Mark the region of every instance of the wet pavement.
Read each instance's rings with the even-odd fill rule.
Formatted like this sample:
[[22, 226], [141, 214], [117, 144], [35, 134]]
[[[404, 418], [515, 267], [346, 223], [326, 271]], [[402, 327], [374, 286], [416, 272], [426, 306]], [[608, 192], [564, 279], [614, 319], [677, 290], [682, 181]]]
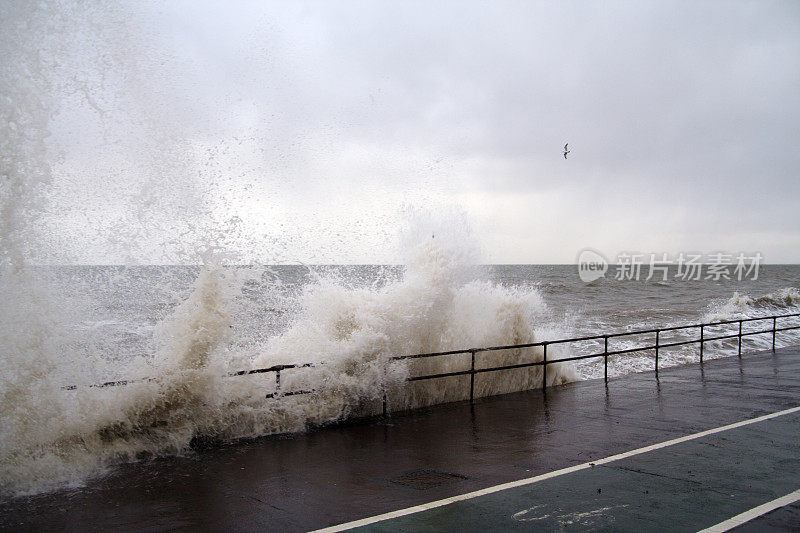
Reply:
[[480, 494], [418, 512], [366, 525], [355, 531], [448, 531], [471, 532], [524, 530], [551, 531], [693, 531], [718, 524], [760, 505], [795, 491], [800, 481], [800, 460], [797, 441], [800, 434], [800, 409], [774, 418], [704, 436], [604, 462], [591, 462], [581, 469], [485, 494]]
[[[82, 489], [0, 503], [0, 530], [84, 530], [88, 528], [121, 530], [300, 531], [338, 524], [529, 477], [800, 405], [800, 347], [674, 368], [611, 379], [580, 382], [552, 389], [527, 391], [465, 403], [449, 404], [401, 415], [334, 426], [299, 435], [262, 438], [195, 453], [192, 457], [162, 459], [125, 466]], [[800, 488], [800, 416], [790, 415], [670, 448], [663, 464], [643, 455], [623, 464], [596, 469], [588, 476], [554, 478], [552, 485], [529, 486], [531, 505], [503, 504], [502, 496], [491, 506], [503, 520], [542, 502], [552, 506], [558, 498], [565, 514], [572, 512], [569, 501], [600, 502], [594, 509], [623, 505], [660, 509], [651, 523], [667, 529], [683, 511], [686, 525], [708, 527], [711, 516], [688, 506], [692, 502], [725, 501], [719, 515], [732, 514]], [[758, 519], [765, 524], [792, 524], [797, 507], [789, 506]], [[645, 486], [635, 502], [607, 504], [616, 489]], [[555, 523], [515, 520], [530, 529], [558, 529]], [[589, 527], [625, 529], [626, 522], [599, 522]], [[761, 500], [770, 479], [777, 478], [774, 496]], [[469, 529], [454, 519], [430, 527]], [[482, 530], [500, 525], [499, 521], [480, 524]], [[410, 527], [424, 529], [429, 526], [419, 521]], [[385, 521], [381, 527], [397, 530], [393, 524]]]
[[767, 531], [779, 531], [788, 532], [800, 530], [800, 502], [795, 503], [775, 510], [738, 527], [732, 530], [737, 533], [759, 533]]

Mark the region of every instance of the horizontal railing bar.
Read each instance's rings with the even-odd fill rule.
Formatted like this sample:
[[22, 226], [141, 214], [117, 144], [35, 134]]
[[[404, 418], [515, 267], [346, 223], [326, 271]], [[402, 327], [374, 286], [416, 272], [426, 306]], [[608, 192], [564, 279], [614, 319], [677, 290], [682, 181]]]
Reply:
[[[572, 357], [552, 360], [546, 363], [550, 364], [588, 358], [616, 355], [641, 351], [652, 350], [656, 348], [655, 344], [622, 350], [603, 352], [589, 355]], [[659, 342], [658, 346], [659, 348], [679, 346], [700, 343], [702, 339], [695, 339], [685, 341], [666, 343]], [[702, 342], [735, 338], [741, 336], [737, 333], [733, 334], [713, 337], [703, 337]], [[741, 337], [761, 334], [772, 333], [773, 329], [750, 332], [742, 332]], [[784, 331], [796, 329], [800, 329], [800, 325], [782, 328], [778, 328], [773, 331]]]
[[396, 361], [408, 359], [412, 359], [421, 358], [441, 356], [448, 355], [452, 355], [469, 354], [474, 350], [468, 349], [460, 349], [458, 350], [454, 350], [442, 352], [438, 352], [415, 354], [411, 355], [395, 356], [391, 357], [391, 360]]
[[[732, 324], [740, 322], [747, 322], [777, 318], [784, 318], [800, 316], [800, 313], [790, 313], [792, 314], [777, 315], [773, 315], [762, 317], [754, 317], [728, 320], [724, 321], [719, 321], [701, 324], [708, 327], [711, 326], [725, 324]], [[697, 324], [698, 327], [700, 324]]]
[[248, 375], [272, 372], [276, 372], [288, 369], [303, 368], [314, 366], [314, 363], [307, 363], [305, 364], [290, 364], [276, 365], [271, 367], [248, 370], [244, 370], [228, 373], [227, 375], [231, 377], [236, 376]]
[[263, 368], [248, 370], [244, 370], [228, 373], [227, 375], [232, 377], [235, 376], [249, 375], [256, 374], [280, 371], [286, 369], [295, 368], [295, 365], [277, 365], [272, 367], [267, 368]]
[[[151, 381], [155, 381], [155, 378], [151, 378], [146, 378], [126, 380], [109, 381], [102, 383], [85, 385], [88, 387], [96, 388], [100, 388], [120, 386], [138, 383]], [[75, 390], [80, 386], [76, 385], [69, 385], [61, 387], [62, 390]]]
[[[622, 332], [553, 340], [513, 345], [507, 345], [455, 350], [440, 352], [423, 353], [392, 357], [393, 360], [399, 360], [432, 357], [448, 355], [463, 354], [474, 352], [498, 351], [510, 349], [515, 349], [544, 346], [546, 344], [559, 344], [630, 336], [669, 331], [675, 331], [685, 329], [732, 324], [738, 324], [741, 320], [727, 320], [707, 323], [665, 327], [642, 330], [636, 330], [628, 332]], [[741, 319], [742, 322], [748, 322], [800, 316], [800, 312], [792, 314], [778, 315], [773, 316]], [[787, 328], [796, 330], [800, 326]]]
[[484, 368], [476, 369], [474, 373], [482, 373], [494, 371], [498, 371], [516, 369], [537, 366], [542, 366], [546, 364], [551, 364], [555, 361], [539, 361], [535, 362], [520, 363], [511, 365], [507, 365], [499, 367]]
[[[699, 343], [702, 341], [699, 339], [695, 339], [687, 341], [663, 342], [659, 342], [658, 345], [659, 348], [668, 347], [672, 347]], [[703, 339], [704, 343], [707, 339]], [[655, 346], [652, 347], [655, 348]]]
[[[567, 339], [543, 341], [550, 344], [597, 339], [601, 339], [606, 337], [611, 338], [651, 333], [677, 330], [704, 327], [712, 327], [717, 325], [738, 324], [741, 320], [732, 320], [712, 322], [708, 323], [692, 324], [659, 328], [655, 328], [644, 330], [636, 330], [628, 332], [622, 332]], [[791, 314], [779, 315], [773, 316], [741, 319], [742, 322], [749, 322], [763, 320], [768, 320], [800, 316], [800, 312]], [[483, 350], [491, 350], [495, 348], [486, 348]]]
[[[740, 320], [731, 320], [729, 321], [723, 321], [707, 323], [676, 326], [643, 330], [636, 330], [628, 332], [622, 332], [574, 338], [553, 340], [530, 344], [531, 346], [547, 344], [565, 343], [607, 338], [611, 338], [644, 334], [685, 329], [731, 324], [738, 324]], [[762, 320], [771, 320], [774, 318], [783, 318], [800, 316], [800, 313], [755, 318], [741, 319], [742, 322], [748, 322]], [[511, 346], [491, 347], [479, 349], [473, 351], [486, 351], [515, 348], [512, 344]], [[799, 329], [800, 325], [787, 328], [789, 329]], [[518, 345], [521, 347], [529, 345]]]
[[[560, 362], [566, 362], [579, 360], [592, 358], [597, 357], [603, 357], [606, 353], [600, 352], [602, 353], [585, 355], [567, 357], [558, 359], [551, 359], [547, 361], [548, 366], [549, 365]], [[608, 352], [607, 355], [612, 355], [614, 352]]]
[[290, 391], [282, 393], [275, 392], [266, 394], [265, 397], [267, 398], [271, 398], [283, 396], [290, 396], [297, 395], [310, 394], [317, 391], [313, 389], [309, 390]]
[[446, 373], [426, 375], [420, 376], [410, 377], [405, 380], [407, 381], [417, 381], [421, 380], [430, 379], [468, 375], [473, 372], [470, 370], [464, 370], [466, 371], [461, 371]]
[[520, 344], [521, 345], [510, 345], [491, 347], [478, 348], [470, 351], [478, 352], [495, 351], [520, 348], [542, 347], [545, 345], [551, 344], [559, 341], [540, 341], [540, 342]]
[[[653, 350], [657, 347], [655, 344], [626, 349], [571, 357], [542, 361], [522, 363], [497, 367], [491, 367], [475, 369], [473, 373], [481, 373], [537, 366], [547, 365], [599, 357], [625, 354], [642, 351]], [[456, 372], [418, 376], [407, 378], [407, 381], [417, 381], [422, 380], [465, 375], [469, 375], [473, 371], [467, 370]], [[664, 343], [659, 342], [658, 347], [663, 348], [680, 346], [700, 343], [701, 339], [694, 339], [685, 341]], [[738, 333], [723, 336], [711, 337], [705, 337], [702, 342], [734, 338], [738, 338], [739, 334]], [[761, 334], [772, 333], [773, 329], [742, 333], [741, 337]], [[782, 328], [786, 330], [793, 329], [800, 329], [800, 326]], [[780, 331], [783, 329], [778, 329], [775, 331]], [[554, 341], [548, 341], [549, 344]]]
[[[546, 361], [528, 362], [501, 366], [409, 377], [405, 380], [409, 382], [472, 375], [480, 373], [544, 366], [555, 363], [624, 354], [699, 343], [782, 331], [800, 329], [800, 325], [780, 328], [741, 333], [666, 343], [662, 343], [626, 349], [594, 354], [570, 357]], [[449, 355], [462, 355], [471, 353], [517, 349], [600, 339], [605, 339], [670, 331], [714, 326], [800, 316], [800, 313], [736, 320], [720, 321], [711, 323], [695, 324], [607, 334], [522, 344], [455, 350], [440, 352], [426, 353], [392, 357], [390, 361], [395, 361]]]
[[[755, 317], [696, 324], [692, 324], [630, 331], [520, 344], [462, 349], [439, 352], [425, 353], [390, 357], [390, 361], [394, 361], [450, 355], [461, 355], [473, 353], [540, 347], [549, 345], [581, 342], [593, 340], [604, 340], [623, 337], [697, 328], [702, 328], [784, 318], [800, 317], [800, 313]], [[667, 343], [661, 343], [621, 350], [609, 351], [601, 353], [499, 367], [495, 367], [406, 378], [409, 381], [466, 375], [485, 372], [552, 364], [598, 357], [603, 357], [656, 349], [657, 348], [672, 347], [777, 332], [800, 329], [800, 324], [778, 328], [711, 337]], [[226, 375], [230, 377], [276, 372], [291, 369], [313, 367], [317, 363], [307, 363], [303, 364], [283, 364], [270, 367], [231, 372]], [[120, 380], [88, 385], [90, 387], [109, 387], [125, 385], [145, 381], [153, 381], [155, 378], [144, 378], [137, 380]], [[314, 391], [297, 391], [280, 395], [306, 394]], [[76, 390], [78, 385], [62, 386], [62, 390]]]

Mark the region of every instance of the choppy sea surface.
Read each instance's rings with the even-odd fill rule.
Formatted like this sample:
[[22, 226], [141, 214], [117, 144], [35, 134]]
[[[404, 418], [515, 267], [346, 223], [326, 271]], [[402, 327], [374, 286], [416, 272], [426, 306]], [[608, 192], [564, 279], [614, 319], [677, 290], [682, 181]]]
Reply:
[[[411, 376], [468, 370], [469, 354], [397, 361], [395, 356], [474, 348], [526, 344], [572, 337], [795, 312], [800, 308], [800, 266], [763, 266], [757, 278], [681, 280], [673, 269], [662, 281], [616, 280], [613, 271], [589, 284], [581, 281], [576, 266], [480, 266], [482, 249], [457, 198], [396, 193], [397, 217], [377, 202], [378, 218], [362, 218], [356, 199], [320, 217], [313, 205], [293, 215], [313, 218], [312, 226], [296, 225], [283, 207], [308, 199], [295, 182], [307, 182], [315, 202], [330, 203], [321, 184], [350, 167], [337, 168], [338, 151], [306, 159], [297, 132], [252, 128], [248, 121], [189, 120], [176, 102], [189, 101], [173, 82], [194, 68], [165, 58], [156, 29], [120, 2], [0, 2], [0, 44], [4, 59], [0, 82], [0, 167], [0, 499], [83, 485], [125, 461], [192, 453], [196, 444], [302, 431], [351, 417], [381, 413], [383, 397], [392, 411], [467, 398], [469, 375], [409, 382]], [[476, 374], [474, 382], [477, 397], [540, 387], [544, 378], [541, 365]], [[299, 257], [393, 258], [403, 266], [229, 266], [230, 262], [287, 262]], [[602, 376], [603, 367], [595, 360], [548, 365], [547, 386]], [[538, 362], [545, 357], [541, 346], [477, 353], [478, 368]], [[652, 352], [612, 356], [608, 370], [611, 376], [653, 369]], [[601, 350], [599, 341], [548, 346], [548, 361]], [[73, 264], [83, 261], [205, 263], [201, 266], [31, 266], [46, 263]], [[661, 351], [662, 366], [697, 361], [697, 346], [681, 346]], [[732, 356], [738, 344], [730, 340], [708, 342], [707, 357]], [[642, 337], [613, 338], [608, 348], [615, 351], [653, 342]], [[744, 338], [745, 352], [771, 347], [770, 334]], [[414, 181], [431, 185], [437, 180], [414, 162]], [[798, 332], [780, 332], [776, 345], [800, 343]], [[301, 365], [278, 372], [230, 375], [278, 365]], [[666, 342], [698, 333], [685, 331], [663, 336]], [[311, 236], [331, 224], [343, 230]], [[347, 231], [358, 220], [362, 237]], [[233, 99], [223, 98], [226, 118]], [[387, 246], [396, 233], [398, 250]], [[274, 151], [274, 165], [263, 158]]]
[[[573, 265], [517, 265], [469, 266], [436, 241], [420, 243], [406, 266], [92, 266], [37, 267], [4, 274], [2, 385], [3, 428], [0, 432], [0, 486], [5, 495], [30, 494], [83, 484], [120, 463], [153, 456], [190, 453], [196, 440], [223, 442], [277, 433], [296, 432], [350, 417], [379, 413], [384, 395], [391, 411], [466, 398], [469, 390], [465, 376], [409, 383], [407, 377], [469, 369], [469, 356], [457, 355], [397, 362], [392, 356], [524, 343], [742, 318], [790, 314], [800, 311], [800, 266], [763, 266], [756, 279], [682, 280], [669, 270], [666, 281], [616, 280], [613, 267], [606, 277], [584, 284]], [[540, 366], [476, 375], [475, 395], [482, 396], [539, 387], [543, 378]], [[548, 366], [548, 385], [603, 376], [602, 361], [591, 359]], [[482, 368], [542, 360], [539, 347], [479, 353], [475, 364]], [[610, 376], [653, 369], [654, 354], [649, 351], [610, 357]], [[602, 339], [550, 346], [549, 360], [602, 351]], [[661, 366], [696, 362], [700, 356], [696, 344], [661, 350]], [[707, 358], [733, 356], [739, 347], [734, 339], [706, 343]], [[620, 350], [653, 343], [652, 334], [610, 339], [609, 350]], [[283, 364], [309, 365], [281, 372], [280, 386], [275, 372], [231, 377], [231, 373]], [[771, 334], [744, 337], [744, 352], [771, 348]], [[799, 330], [778, 333], [777, 346], [800, 343]], [[662, 343], [697, 337], [697, 329], [662, 335]], [[744, 332], [770, 328], [771, 321], [745, 324]], [[705, 336], [733, 331], [739, 326], [718, 326]], [[796, 317], [780, 319], [779, 327], [800, 323]], [[97, 386], [118, 379], [125, 384]]]
[[[800, 312], [800, 265], [762, 265], [758, 273], [741, 279], [683, 279], [673, 266], [664, 277], [660, 272], [652, 281], [618, 279], [612, 267], [605, 277], [589, 283], [581, 282], [576, 265], [487, 265], [473, 268], [470, 283], [485, 283], [526, 295], [531, 313], [531, 325], [538, 340], [551, 340], [718, 321]], [[153, 331], [190, 292], [201, 267], [154, 266], [136, 267], [81, 266], [51, 268], [51, 275], [71, 293], [93, 293], [93, 308], [76, 327], [111, 342], [115, 358], [151, 355]], [[365, 305], [371, 292], [378, 295], [385, 286], [403, 279], [404, 267], [375, 265], [321, 266], [279, 265], [252, 269], [257, 273], [248, 278], [241, 288], [241, 312], [232, 322], [233, 335], [229, 343], [252, 346], [256, 340], [264, 340], [284, 334], [303, 311], [303, 296], [310, 288], [331, 282], [353, 293], [363, 292]], [[619, 374], [648, 369], [652, 359], [649, 354], [632, 354], [614, 358], [613, 373]], [[748, 350], [771, 348], [771, 335], [745, 337], [743, 346]], [[676, 363], [695, 361], [696, 346], [672, 350]], [[592, 341], [573, 345], [569, 350], [576, 355], [596, 352], [599, 344]], [[621, 339], [612, 350], [647, 344], [645, 336]], [[788, 331], [778, 334], [778, 344], [798, 341], [800, 336]], [[771, 328], [771, 321], [745, 324], [745, 332]], [[734, 340], [719, 344], [718, 355], [729, 355]], [[590, 365], [580, 370], [582, 378], [598, 377]], [[452, 339], [459, 348], [481, 347]], [[698, 337], [698, 330], [686, 330], [683, 338]], [[302, 348], [289, 355], [301, 362], [303, 357]], [[721, 327], [715, 331], [726, 332], [739, 326]], [[791, 319], [784, 319], [777, 325], [793, 323]], [[233, 267], [246, 272], [249, 267]], [[670, 355], [662, 363], [670, 365]]]

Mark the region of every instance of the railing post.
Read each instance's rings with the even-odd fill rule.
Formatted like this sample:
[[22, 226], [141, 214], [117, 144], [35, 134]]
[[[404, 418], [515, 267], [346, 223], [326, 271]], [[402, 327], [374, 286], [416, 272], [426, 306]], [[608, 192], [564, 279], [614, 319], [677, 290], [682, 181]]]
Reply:
[[391, 359], [388, 359], [383, 366], [382, 391], [382, 416], [385, 418], [387, 415], [388, 408], [387, 407], [388, 402], [387, 399], [387, 392], [386, 388], [388, 369], [391, 363]]
[[606, 384], [608, 380], [608, 337], [607, 334], [604, 338], [604, 380]]
[[773, 316], [772, 340], [772, 349], [773, 353], [775, 351], [776, 337], [776, 318], [778, 317]]
[[547, 382], [547, 343], [543, 343], [543, 367], [542, 390], [546, 390]]
[[700, 362], [703, 363], [704, 341], [704, 325], [700, 324]]
[[656, 330], [655, 347], [655, 370], [656, 374], [658, 373], [659, 351], [659, 340], [660, 330]]
[[266, 397], [268, 398], [273, 397], [278, 397], [280, 394], [280, 378], [281, 374], [279, 369], [275, 371], [275, 377], [276, 381], [275, 386], [275, 391], [271, 394], [267, 394]]
[[742, 339], [742, 320], [739, 320], [738, 342], [738, 356], [741, 357]]
[[474, 387], [475, 365], [475, 352], [471, 351], [471, 359], [470, 382], [470, 402], [474, 401]]

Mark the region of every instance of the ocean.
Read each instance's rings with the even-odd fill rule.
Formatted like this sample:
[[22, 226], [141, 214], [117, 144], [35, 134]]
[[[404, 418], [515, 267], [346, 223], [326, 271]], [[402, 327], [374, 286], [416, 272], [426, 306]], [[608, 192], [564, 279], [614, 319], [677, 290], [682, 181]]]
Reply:
[[[665, 280], [617, 279], [613, 265], [606, 277], [590, 283], [581, 282], [576, 265], [483, 265], [469, 268], [471, 279], [463, 284], [486, 284], [496, 292], [504, 291], [522, 297], [530, 308], [530, 321], [537, 340], [548, 340], [798, 312], [800, 305], [800, 265], [762, 265], [756, 279], [682, 280], [675, 266], [670, 267]], [[154, 330], [190, 294], [201, 267], [158, 266], [130, 267], [84, 266], [52, 268], [51, 281], [66, 288], [71, 296], [94, 294], [94, 303], [75, 329], [86, 331], [97, 342], [111, 343], [108, 351], [116, 358], [151, 357]], [[229, 343], [242, 349], [282, 337], [307, 309], [316, 293], [334, 287], [343, 293], [330, 298], [363, 298], [363, 305], [393, 284], [400, 285], [406, 267], [378, 265], [328, 265], [316, 266], [280, 265], [265, 267], [234, 267], [230, 270], [246, 274], [237, 303], [240, 312], [232, 321], [233, 334]], [[633, 354], [615, 359], [611, 375], [650, 369], [651, 358]], [[745, 337], [744, 347], [749, 350], [771, 348], [771, 337]], [[697, 361], [692, 347], [675, 351], [682, 355], [674, 363]], [[597, 344], [589, 342], [574, 347], [575, 355], [596, 352]], [[484, 347], [452, 338], [446, 349]], [[114, 368], [109, 374], [93, 376], [96, 382], [125, 378]], [[587, 379], [599, 376], [594, 369], [581, 367], [581, 378]], [[731, 341], [720, 347], [719, 353], [729, 355]], [[631, 342], [616, 347], [622, 349], [633, 346], [640, 339], [625, 339]], [[293, 353], [297, 363], [302, 361], [302, 351]], [[786, 332], [782, 339], [794, 339], [792, 332]], [[332, 310], [337, 309], [336, 301], [329, 301]], [[670, 355], [661, 363], [670, 365]], [[334, 319], [320, 317], [322, 322]]]
[[[396, 190], [403, 166], [387, 168], [384, 189], [370, 187], [386, 161], [418, 158], [399, 145], [373, 151], [358, 135], [338, 153], [327, 146], [307, 152], [298, 149], [328, 119], [306, 128], [286, 113], [293, 134], [266, 120], [276, 114], [266, 108], [231, 118], [228, 107], [217, 109], [226, 124], [205, 120], [206, 102], [181, 110], [173, 104], [194, 99], [171, 84], [188, 65], [161, 55], [163, 46], [135, 10], [116, 3], [53, 2], [1, 2], [0, 44], [4, 55], [0, 104], [0, 439], [0, 498], [81, 486], [125, 462], [193, 453], [199, 442], [212, 445], [263, 436], [306, 431], [342, 420], [381, 413], [384, 396], [391, 412], [466, 398], [469, 376], [408, 383], [407, 378], [422, 374], [462, 371], [471, 364], [467, 354], [395, 362], [402, 355], [517, 344], [701, 322], [797, 312], [800, 307], [800, 266], [765, 265], [756, 275], [683, 279], [673, 264], [660, 279], [624, 279], [613, 266], [604, 277], [585, 283], [575, 265], [486, 265], [459, 197], [470, 174], [453, 167], [454, 187], [438, 190], [436, 175], [415, 163], [412, 179]], [[540, 366], [480, 374], [474, 378], [476, 397], [540, 387], [544, 376]], [[355, 261], [358, 256], [397, 258], [401, 265], [236, 265], [243, 262], [286, 262], [320, 253]], [[547, 386], [603, 376], [598, 360], [548, 365]], [[540, 347], [478, 353], [477, 368], [540, 361], [544, 354]], [[652, 352], [611, 357], [608, 370], [611, 377], [653, 369]], [[547, 349], [550, 360], [598, 352], [601, 343], [592, 340]], [[694, 363], [700, 357], [694, 345], [662, 350], [661, 366]], [[707, 358], [732, 356], [738, 347], [731, 340], [707, 343]], [[745, 352], [770, 348], [771, 336], [745, 337]], [[609, 349], [625, 349], [651, 341], [643, 336], [611, 340]], [[279, 365], [300, 366], [277, 372], [230, 376], [234, 373]], [[780, 332], [777, 345], [798, 344], [798, 332]], [[145, 266], [158, 261], [199, 263], [203, 266]], [[134, 266], [80, 266], [81, 262], [127, 262]], [[252, 116], [270, 127], [259, 132], [245, 117]], [[206, 85], [206, 72], [200, 69], [194, 86]], [[363, 181], [349, 181], [354, 168], [361, 168]], [[394, 234], [400, 234], [399, 250], [389, 250]], [[248, 100], [223, 97], [230, 105]], [[324, 135], [333, 144], [336, 128]], [[497, 186], [487, 169], [486, 183]]]
[[[453, 258], [452, 252], [431, 242], [418, 246], [415, 262], [402, 266], [72, 266], [31, 268], [13, 278], [5, 272], [5, 305], [14, 299], [12, 279], [49, 303], [49, 316], [30, 316], [42, 310], [17, 301], [3, 337], [4, 427], [0, 480], [4, 494], [27, 494], [80, 485], [118, 464], [153, 456], [190, 453], [198, 439], [220, 443], [264, 435], [303, 431], [347, 418], [379, 413], [382, 395], [388, 395], [390, 412], [465, 398], [468, 393], [463, 377], [408, 384], [404, 380], [412, 375], [468, 369], [468, 357], [454, 356], [390, 363], [392, 356], [541, 341], [800, 311], [800, 265], [763, 265], [756, 279], [682, 280], [673, 268], [659, 281], [616, 279], [614, 265], [604, 278], [584, 283], [575, 265], [468, 265]], [[541, 374], [538, 368], [482, 374], [476, 380], [477, 397], [541, 386]], [[548, 367], [549, 385], [601, 377], [604, 371], [598, 359]], [[609, 376], [653, 370], [653, 352], [640, 352], [610, 358]], [[541, 348], [480, 353], [476, 366], [494, 366], [541, 359]], [[314, 365], [281, 373], [281, 392], [311, 390], [312, 394], [266, 397], [278, 390], [274, 373], [227, 377], [233, 372], [283, 364]], [[552, 346], [547, 357], [554, 359], [602, 351], [602, 340]], [[661, 350], [661, 367], [698, 362], [698, 348], [694, 345]], [[736, 339], [706, 343], [706, 359], [737, 354]], [[611, 351], [652, 343], [652, 334], [610, 340]], [[771, 334], [744, 338], [744, 352], [771, 348]], [[778, 333], [777, 346], [797, 344], [800, 334], [794, 331]], [[661, 342], [697, 336], [697, 330], [686, 330]], [[129, 384], [105, 387], [95, 385], [123, 379]], [[778, 325], [798, 324], [796, 319], [786, 319]]]

